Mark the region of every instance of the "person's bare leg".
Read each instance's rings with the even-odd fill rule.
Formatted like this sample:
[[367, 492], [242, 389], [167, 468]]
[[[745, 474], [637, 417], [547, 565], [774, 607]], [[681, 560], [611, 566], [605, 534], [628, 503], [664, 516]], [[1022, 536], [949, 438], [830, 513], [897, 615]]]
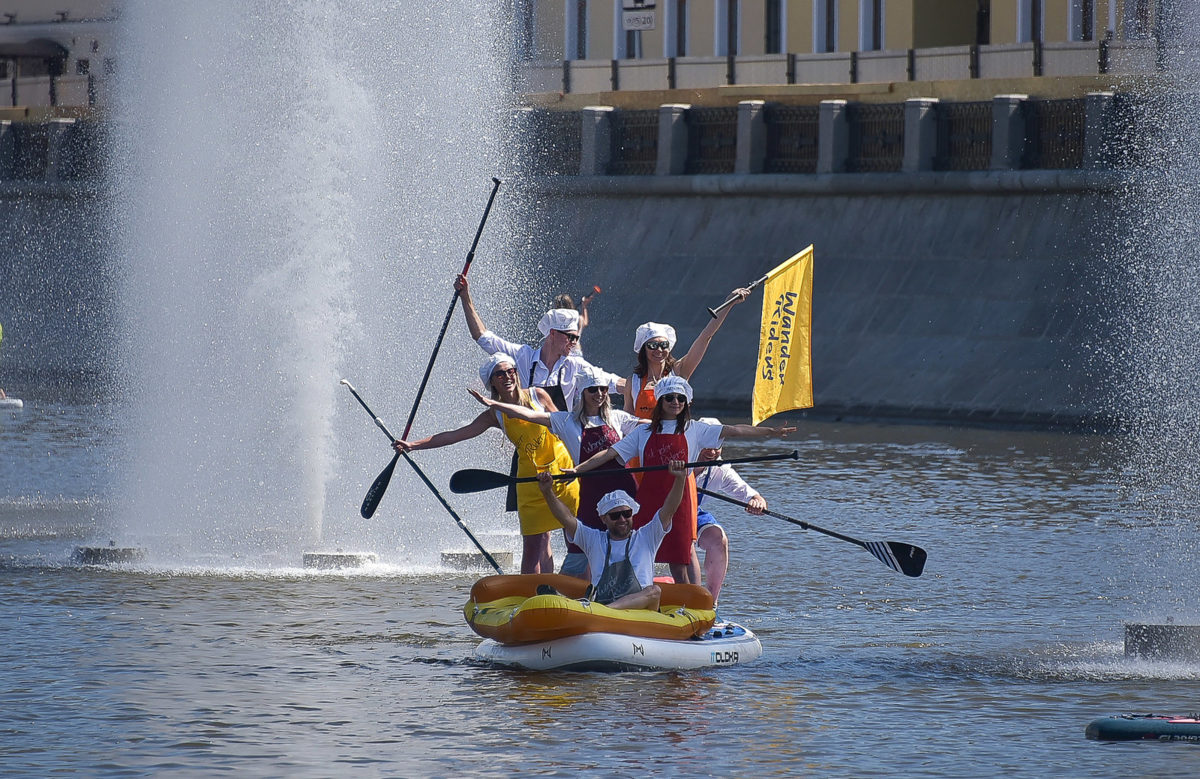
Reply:
[[715, 603], [719, 603], [719, 595], [727, 572], [729, 556], [728, 549], [728, 539], [723, 529], [716, 525], [710, 525], [702, 530], [697, 541], [698, 546], [705, 551], [704, 574], [705, 585], [712, 594]]
[[645, 609], [657, 611], [661, 600], [661, 588], [657, 585], [651, 585], [637, 592], [628, 594], [606, 605], [614, 609]]
[[553, 564], [549, 533], [523, 536], [523, 548], [521, 564], [521, 574], [553, 573]]

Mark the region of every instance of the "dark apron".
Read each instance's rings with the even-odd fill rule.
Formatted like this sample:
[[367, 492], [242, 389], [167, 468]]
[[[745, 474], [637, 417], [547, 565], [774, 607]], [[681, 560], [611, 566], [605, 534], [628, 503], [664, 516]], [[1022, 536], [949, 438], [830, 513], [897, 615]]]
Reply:
[[636, 576], [635, 572], [629, 557], [629, 553], [633, 538], [632, 533], [626, 541], [625, 559], [614, 563], [610, 563], [611, 551], [611, 538], [606, 537], [606, 553], [603, 571], [599, 580], [593, 591], [591, 599], [598, 603], [606, 605], [628, 594], [640, 591], [642, 587]]
[[[541, 388], [546, 391], [559, 410], [569, 410], [566, 406], [564, 393], [561, 386], [562, 372], [561, 367], [558, 376], [558, 385], [545, 386]], [[516, 483], [510, 483], [506, 493], [506, 511], [513, 512], [518, 510]], [[510, 468], [510, 476], [516, 479], [518, 463], [518, 454], [514, 450]], [[531, 367], [526, 387], [532, 388], [534, 372], [536, 367], [536, 360]]]

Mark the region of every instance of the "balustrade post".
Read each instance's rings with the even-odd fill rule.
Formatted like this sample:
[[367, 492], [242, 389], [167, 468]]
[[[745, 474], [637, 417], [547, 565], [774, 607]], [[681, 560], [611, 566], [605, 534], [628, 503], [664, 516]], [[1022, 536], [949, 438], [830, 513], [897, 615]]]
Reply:
[[612, 106], [587, 106], [581, 112], [581, 149], [579, 174], [584, 176], [599, 175], [607, 175], [612, 155], [612, 137], [611, 120], [614, 109]]
[[734, 174], [754, 174], [763, 172], [765, 164], [766, 152], [765, 100], [748, 100], [738, 102], [737, 133], [735, 167]]
[[1015, 170], [1021, 167], [1027, 141], [1023, 106], [1029, 95], [1010, 94], [1008, 95], [996, 95], [993, 99], [993, 142], [990, 169], [995, 170]]
[[848, 100], [822, 100], [819, 106], [818, 144], [817, 174], [845, 172], [849, 151], [849, 128], [847, 114]]
[[656, 169], [656, 175], [680, 175], [685, 172], [688, 152], [688, 129], [686, 119], [687, 111], [691, 108], [690, 104], [662, 104], [658, 111], [658, 139]]
[[937, 126], [936, 115], [938, 99], [932, 98], [913, 98], [905, 100], [904, 119], [904, 153], [902, 165], [902, 171], [907, 173], [933, 170], [933, 162], [937, 152]]
[[74, 118], [52, 118], [47, 123], [47, 160], [45, 176], [45, 181], [58, 181], [62, 176], [64, 168], [62, 161], [64, 141], [69, 131], [76, 122]]
[[0, 180], [11, 180], [14, 175], [16, 144], [11, 120], [0, 120]]

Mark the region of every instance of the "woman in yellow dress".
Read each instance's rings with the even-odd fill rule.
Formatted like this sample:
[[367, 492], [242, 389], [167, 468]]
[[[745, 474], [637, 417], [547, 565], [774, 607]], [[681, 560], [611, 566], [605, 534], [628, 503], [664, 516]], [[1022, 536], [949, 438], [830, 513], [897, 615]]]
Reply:
[[[497, 410], [485, 409], [473, 421], [458, 429], [446, 431], [415, 441], [398, 440], [393, 446], [403, 452], [442, 447], [477, 437], [490, 428], [501, 429], [516, 448], [518, 456], [517, 477], [534, 476], [541, 470], [550, 470], [556, 473], [573, 465], [571, 456], [564, 444], [543, 425], [508, 416]], [[521, 573], [554, 573], [549, 531], [562, 528], [547, 505], [536, 482], [525, 482], [516, 486], [517, 508], [523, 540]], [[538, 410], [557, 411], [547, 392], [540, 388], [521, 388], [514, 359], [499, 352], [493, 355], [480, 369], [480, 378], [490, 390], [493, 399]], [[578, 511], [578, 481], [555, 481], [555, 492], [564, 503]]]

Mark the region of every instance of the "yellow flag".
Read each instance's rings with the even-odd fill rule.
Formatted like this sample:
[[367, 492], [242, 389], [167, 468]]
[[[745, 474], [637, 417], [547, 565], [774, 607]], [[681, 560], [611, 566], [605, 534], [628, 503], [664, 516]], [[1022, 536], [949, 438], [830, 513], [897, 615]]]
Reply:
[[753, 395], [752, 424], [756, 424], [779, 412], [813, 406], [811, 351], [813, 263], [813, 249], [811, 245], [768, 273], [765, 280], [759, 354]]

